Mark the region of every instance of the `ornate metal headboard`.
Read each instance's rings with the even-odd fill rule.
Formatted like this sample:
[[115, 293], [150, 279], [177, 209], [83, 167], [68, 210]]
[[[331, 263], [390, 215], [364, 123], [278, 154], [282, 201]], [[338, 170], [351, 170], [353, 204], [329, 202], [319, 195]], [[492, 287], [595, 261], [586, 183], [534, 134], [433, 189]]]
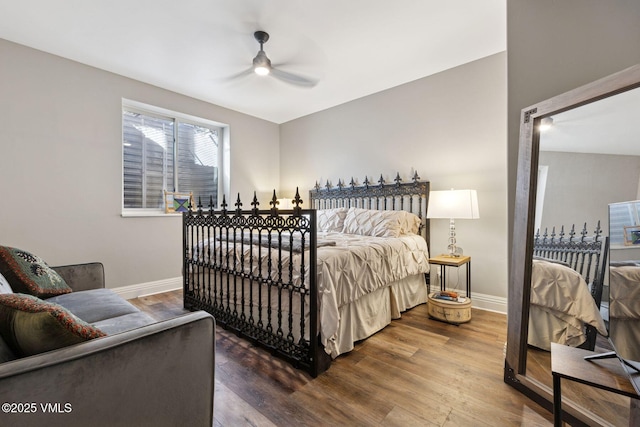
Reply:
[[593, 286], [591, 292], [599, 308], [605, 269], [606, 260], [608, 252], [608, 237], [602, 238], [602, 231], [599, 220], [594, 233], [589, 235], [586, 222], [581, 231], [577, 232], [573, 224], [567, 236], [563, 225], [557, 233], [554, 226], [550, 234], [546, 228], [542, 236], [539, 230], [534, 237], [534, 256], [553, 259], [567, 263], [573, 269], [582, 275], [588, 284], [595, 283], [601, 287]]
[[416, 214], [422, 221], [421, 233], [430, 247], [430, 236], [429, 221], [426, 217], [430, 186], [430, 181], [422, 181], [416, 172], [411, 179], [411, 182], [403, 183], [398, 172], [392, 183], [386, 183], [382, 175], [375, 185], [366, 177], [361, 185], [356, 185], [356, 181], [352, 178], [348, 185], [339, 179], [335, 187], [327, 181], [323, 188], [316, 182], [314, 189], [310, 190], [310, 201], [312, 209], [327, 209], [341, 207], [357, 207], [366, 209], [387, 210], [404, 210]]

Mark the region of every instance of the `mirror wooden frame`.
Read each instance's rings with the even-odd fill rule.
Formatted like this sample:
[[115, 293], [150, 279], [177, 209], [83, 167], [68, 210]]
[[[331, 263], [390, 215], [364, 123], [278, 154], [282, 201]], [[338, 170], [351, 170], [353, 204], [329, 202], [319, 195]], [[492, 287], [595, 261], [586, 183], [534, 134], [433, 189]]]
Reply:
[[[510, 264], [510, 285], [508, 291], [508, 318], [507, 343], [504, 374], [504, 381], [552, 412], [553, 393], [551, 388], [526, 375], [527, 351], [530, 293], [534, 230], [540, 133], [538, 129], [541, 119], [546, 117], [609, 97], [635, 88], [640, 87], [640, 64], [521, 110], [515, 205], [513, 227], [513, 240]], [[566, 421], [588, 424], [592, 420], [589, 412], [571, 402], [562, 403]]]

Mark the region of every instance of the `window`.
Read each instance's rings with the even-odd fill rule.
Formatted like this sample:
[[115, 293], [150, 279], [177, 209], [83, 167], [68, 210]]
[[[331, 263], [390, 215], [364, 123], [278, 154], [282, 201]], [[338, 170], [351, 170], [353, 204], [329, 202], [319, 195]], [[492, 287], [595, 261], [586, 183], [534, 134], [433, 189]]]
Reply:
[[163, 110], [154, 111], [150, 106], [148, 111], [135, 106], [124, 104], [122, 113], [123, 125], [123, 210], [131, 212], [143, 210], [150, 211], [164, 211], [164, 191], [192, 192], [196, 203], [200, 197], [204, 205], [208, 205], [210, 197], [217, 206], [221, 146], [225, 127], [206, 120], [181, 115]]
[[539, 231], [541, 227], [545, 194], [546, 190], [546, 186], [548, 174], [548, 166], [544, 165], [539, 165], [538, 170], [537, 186], [535, 219], [534, 232]]
[[640, 202], [623, 202], [621, 203], [609, 204], [609, 215], [610, 245], [625, 245], [625, 227], [637, 226], [640, 222]]

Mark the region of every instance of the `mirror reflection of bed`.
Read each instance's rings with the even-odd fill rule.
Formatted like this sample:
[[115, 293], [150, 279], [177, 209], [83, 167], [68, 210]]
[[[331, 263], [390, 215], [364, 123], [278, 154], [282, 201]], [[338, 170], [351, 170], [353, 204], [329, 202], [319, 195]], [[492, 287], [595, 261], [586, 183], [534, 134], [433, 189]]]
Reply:
[[609, 205], [610, 215], [610, 234], [615, 241], [611, 249], [611, 258], [609, 266], [609, 286], [610, 290], [609, 307], [609, 329], [612, 340], [619, 355], [624, 358], [640, 362], [640, 243], [629, 230], [637, 229], [639, 223], [640, 201], [621, 202]]
[[534, 256], [532, 265], [531, 302], [529, 324], [528, 344], [539, 349], [549, 351], [551, 342], [594, 351], [597, 335], [608, 336], [607, 328], [600, 312], [602, 292], [605, 274], [609, 243], [608, 237], [601, 237], [602, 231], [599, 224], [591, 236], [585, 224], [580, 231], [573, 226], [565, 232], [565, 227], [553, 228], [551, 233], [537, 234], [534, 240]]
[[[535, 230], [539, 230], [538, 242], [534, 244], [534, 252], [527, 358], [527, 376], [551, 387], [549, 342], [554, 342], [599, 351], [611, 350], [608, 334], [624, 357], [640, 361], [640, 237], [635, 248], [624, 241], [624, 228], [609, 231], [609, 204], [640, 198], [640, 154], [636, 140], [632, 138], [633, 120], [629, 120], [628, 112], [640, 109], [640, 93], [638, 89], [555, 115], [550, 130], [541, 133], [540, 144]], [[578, 384], [568, 384], [562, 395], [614, 425], [628, 425], [630, 399]], [[602, 248], [594, 270], [587, 273], [574, 264], [567, 266], [565, 262], [569, 245], [553, 256], [538, 249], [554, 239], [557, 246], [563, 226], [565, 244], [573, 224], [577, 229], [575, 241], [601, 239]], [[639, 204], [627, 209], [635, 214], [626, 217], [627, 236], [632, 236], [633, 227], [639, 224]], [[601, 281], [594, 274], [602, 274]]]

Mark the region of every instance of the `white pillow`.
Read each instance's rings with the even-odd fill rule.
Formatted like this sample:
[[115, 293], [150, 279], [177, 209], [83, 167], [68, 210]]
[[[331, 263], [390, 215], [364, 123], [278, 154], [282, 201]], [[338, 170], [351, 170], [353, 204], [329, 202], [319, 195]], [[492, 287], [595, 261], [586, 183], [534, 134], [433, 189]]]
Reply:
[[0, 294], [9, 294], [13, 293], [13, 291], [10, 285], [6, 279], [1, 273], [0, 275]]
[[325, 232], [340, 232], [343, 230], [345, 217], [346, 217], [348, 209], [343, 207], [344, 208], [322, 209], [317, 211], [317, 223], [318, 231]]
[[357, 208], [350, 208], [345, 219], [343, 233], [363, 235], [378, 237], [398, 237], [401, 233], [401, 217], [403, 217], [402, 211], [390, 211], [372, 210]]
[[401, 212], [401, 218], [400, 222], [401, 226], [400, 234], [404, 235], [407, 234], [418, 234], [422, 221], [418, 216], [412, 213], [405, 211], [398, 211], [399, 213]]

